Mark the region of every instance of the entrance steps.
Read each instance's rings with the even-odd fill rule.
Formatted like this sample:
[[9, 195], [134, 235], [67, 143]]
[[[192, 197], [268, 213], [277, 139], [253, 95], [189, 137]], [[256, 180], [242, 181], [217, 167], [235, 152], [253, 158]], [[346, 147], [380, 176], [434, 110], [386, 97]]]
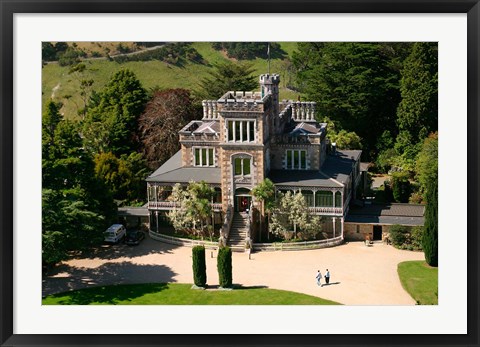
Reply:
[[233, 216], [232, 223], [230, 230], [227, 244], [233, 251], [244, 252], [245, 250], [245, 241], [248, 231], [248, 214], [243, 212], [235, 212]]

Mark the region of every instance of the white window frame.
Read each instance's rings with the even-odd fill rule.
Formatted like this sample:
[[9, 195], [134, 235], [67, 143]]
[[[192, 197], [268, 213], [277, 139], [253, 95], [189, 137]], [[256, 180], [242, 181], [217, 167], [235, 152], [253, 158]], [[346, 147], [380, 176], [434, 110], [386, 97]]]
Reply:
[[[226, 142], [231, 143], [255, 143], [257, 136], [256, 137], [257, 121], [254, 119], [226, 119]], [[246, 127], [247, 134], [245, 142], [242, 138], [243, 138], [244, 123]], [[253, 139], [251, 138], [251, 134], [250, 129], [251, 123], [253, 123]], [[240, 124], [239, 129], [238, 135], [236, 131], [237, 122]], [[230, 139], [230, 123], [231, 125], [232, 132], [231, 141]]]
[[[285, 151], [284, 168], [284, 169], [291, 170], [306, 170], [309, 168], [308, 159], [308, 151], [305, 149], [288, 149]], [[294, 167], [294, 160], [295, 152], [298, 152], [299, 167], [297, 168]], [[306, 153], [305, 154], [305, 167], [302, 167], [302, 159], [301, 161], [302, 156], [302, 152]], [[291, 165], [289, 168], [288, 163], [288, 155], [289, 151], [291, 154]]]
[[[193, 146], [192, 149], [193, 162], [195, 167], [215, 167], [216, 158], [215, 154], [215, 147], [203, 146]], [[202, 150], [206, 149], [206, 158], [207, 162], [205, 166], [202, 158]], [[210, 160], [209, 151], [211, 148], [213, 151], [213, 163], [210, 163]], [[200, 163], [197, 163], [196, 156], [196, 149], [200, 150], [200, 154], [199, 157]]]
[[[252, 157], [245, 157], [241, 156], [243, 157], [235, 157], [233, 160], [233, 173], [235, 177], [250, 177], [252, 173]], [[236, 174], [235, 169], [236, 171], [236, 160], [240, 160], [240, 164], [241, 172], [240, 174]], [[245, 174], [245, 160], [248, 160], [249, 162], [249, 173], [247, 174]]]

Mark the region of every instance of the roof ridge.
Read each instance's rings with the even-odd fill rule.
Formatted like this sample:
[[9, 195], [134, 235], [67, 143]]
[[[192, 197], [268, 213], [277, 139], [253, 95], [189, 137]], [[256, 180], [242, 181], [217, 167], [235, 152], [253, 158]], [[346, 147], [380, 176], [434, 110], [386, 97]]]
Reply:
[[325, 177], [326, 178], [333, 181], [334, 182], [342, 186], [342, 187], [346, 186], [344, 184], [335, 179], [331, 177], [330, 177], [320, 170], [319, 169], [319, 173]]

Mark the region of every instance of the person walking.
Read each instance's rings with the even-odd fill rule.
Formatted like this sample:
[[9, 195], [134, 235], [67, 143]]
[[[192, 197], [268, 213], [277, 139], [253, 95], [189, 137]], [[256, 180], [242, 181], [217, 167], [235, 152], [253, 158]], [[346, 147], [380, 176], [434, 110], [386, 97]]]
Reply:
[[326, 269], [325, 277], [325, 281], [328, 286], [330, 278], [330, 273], [328, 269]]
[[319, 286], [321, 286], [321, 281], [322, 275], [319, 269], [317, 272], [316, 278], [318, 287]]

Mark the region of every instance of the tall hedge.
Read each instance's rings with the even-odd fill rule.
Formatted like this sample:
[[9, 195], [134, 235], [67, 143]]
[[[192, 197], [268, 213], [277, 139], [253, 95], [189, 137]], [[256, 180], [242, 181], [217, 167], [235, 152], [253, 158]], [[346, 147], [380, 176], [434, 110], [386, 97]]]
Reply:
[[217, 260], [217, 267], [219, 278], [219, 285], [224, 288], [228, 288], [232, 286], [232, 250], [228, 247], [223, 247], [219, 249]]
[[427, 203], [425, 213], [425, 221], [424, 232], [422, 242], [422, 247], [424, 251], [426, 263], [432, 266], [438, 266], [438, 189], [438, 180], [432, 180], [428, 183], [426, 197]]
[[193, 273], [194, 280], [194, 284], [199, 287], [205, 287], [207, 279], [206, 270], [205, 250], [204, 246], [196, 246], [192, 248]]

